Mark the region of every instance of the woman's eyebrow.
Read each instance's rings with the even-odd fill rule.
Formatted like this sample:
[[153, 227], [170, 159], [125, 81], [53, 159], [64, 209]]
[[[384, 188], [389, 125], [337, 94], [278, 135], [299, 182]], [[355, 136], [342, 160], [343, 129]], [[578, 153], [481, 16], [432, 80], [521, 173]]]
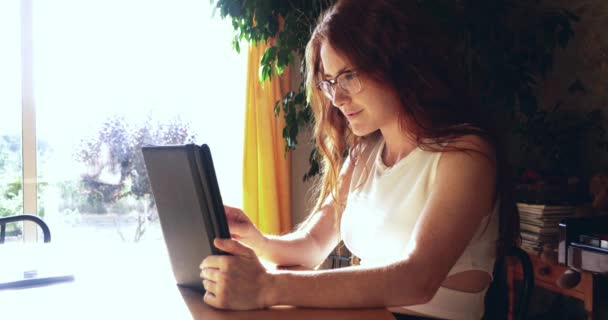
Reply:
[[[339, 70], [338, 71], [336, 74], [337, 77], [339, 75], [350, 69], [349, 67], [345, 66]], [[334, 78], [334, 76], [328, 74], [324, 74], [324, 78]]]

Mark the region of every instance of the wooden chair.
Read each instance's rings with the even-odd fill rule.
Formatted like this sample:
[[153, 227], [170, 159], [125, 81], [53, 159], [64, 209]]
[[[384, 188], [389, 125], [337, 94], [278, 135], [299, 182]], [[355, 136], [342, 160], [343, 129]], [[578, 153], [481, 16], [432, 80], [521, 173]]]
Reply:
[[[509, 304], [513, 304], [514, 310], [513, 319], [518, 320], [523, 320], [527, 317], [530, 300], [534, 286], [534, 273], [531, 260], [527, 253], [519, 247], [513, 247], [506, 256], [497, 260], [495, 264], [494, 275], [494, 279], [487, 292], [485, 302], [485, 314], [484, 319], [489, 320], [506, 319], [508, 314]], [[507, 264], [506, 257], [515, 257], [522, 266], [523, 276], [520, 288], [515, 295], [515, 301], [509, 301], [507, 282]]]
[[0, 244], [3, 244], [5, 242], [6, 232], [6, 225], [10, 223], [20, 222], [25, 221], [30, 221], [36, 223], [42, 230], [45, 244], [51, 241], [51, 235], [50, 230], [47, 224], [40, 218], [36, 216], [32, 215], [24, 214], [19, 215], [10, 216], [4, 217], [0, 217]]

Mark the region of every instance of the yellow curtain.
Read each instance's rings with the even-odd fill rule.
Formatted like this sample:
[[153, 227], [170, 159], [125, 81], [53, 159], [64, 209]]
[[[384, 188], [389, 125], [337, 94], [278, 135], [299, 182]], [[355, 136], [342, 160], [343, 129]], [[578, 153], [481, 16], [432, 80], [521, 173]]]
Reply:
[[283, 117], [274, 117], [274, 104], [290, 89], [290, 72], [286, 69], [281, 77], [274, 75], [271, 81], [266, 81], [262, 85], [259, 81], [259, 71], [260, 61], [268, 45], [260, 42], [256, 45], [250, 45], [248, 49], [248, 55], [246, 101], [243, 180], [243, 210], [264, 234], [281, 234], [290, 231], [292, 227], [291, 206], [290, 155], [285, 155], [285, 144], [282, 134], [284, 123]]

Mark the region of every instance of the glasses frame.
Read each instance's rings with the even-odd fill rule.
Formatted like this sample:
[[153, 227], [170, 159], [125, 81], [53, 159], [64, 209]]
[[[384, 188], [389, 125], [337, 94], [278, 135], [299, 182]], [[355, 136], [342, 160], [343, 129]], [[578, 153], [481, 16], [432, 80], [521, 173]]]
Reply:
[[[362, 90], [362, 86], [361, 81], [356, 70], [344, 70], [336, 75], [334, 79], [328, 80], [321, 80], [317, 82], [316, 86], [328, 99], [333, 100], [336, 90], [335, 85], [338, 84], [343, 91], [350, 95], [358, 93]], [[342, 77], [346, 75], [351, 75], [355, 77], [359, 84], [359, 88], [355, 92], [351, 92], [345, 88], [340, 79], [345, 79]], [[323, 89], [325, 85], [328, 89], [327, 91]]]

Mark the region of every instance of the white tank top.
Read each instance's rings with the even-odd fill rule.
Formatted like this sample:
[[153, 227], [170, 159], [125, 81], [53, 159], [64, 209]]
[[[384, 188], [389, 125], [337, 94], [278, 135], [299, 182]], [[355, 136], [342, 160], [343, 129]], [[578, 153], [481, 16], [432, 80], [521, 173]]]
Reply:
[[[385, 166], [381, 157], [384, 141], [381, 137], [367, 143], [356, 162], [352, 176], [346, 208], [342, 216], [340, 229], [342, 238], [349, 251], [361, 259], [361, 265], [372, 266], [385, 265], [405, 259], [412, 246], [410, 239], [414, 228], [427, 201], [434, 182], [438, 163], [442, 153], [425, 151], [417, 147], [392, 167]], [[498, 233], [498, 204], [482, 221], [475, 235], [450, 271], [448, 276], [467, 270], [482, 270], [492, 276], [494, 262], [496, 254], [495, 250]], [[484, 311], [484, 299], [486, 290], [478, 293], [468, 293], [441, 287], [429, 303], [413, 306], [407, 306], [407, 309], [430, 316], [451, 319], [481, 319]], [[346, 167], [351, 162], [347, 158]], [[398, 312], [394, 307], [391, 311]]]

